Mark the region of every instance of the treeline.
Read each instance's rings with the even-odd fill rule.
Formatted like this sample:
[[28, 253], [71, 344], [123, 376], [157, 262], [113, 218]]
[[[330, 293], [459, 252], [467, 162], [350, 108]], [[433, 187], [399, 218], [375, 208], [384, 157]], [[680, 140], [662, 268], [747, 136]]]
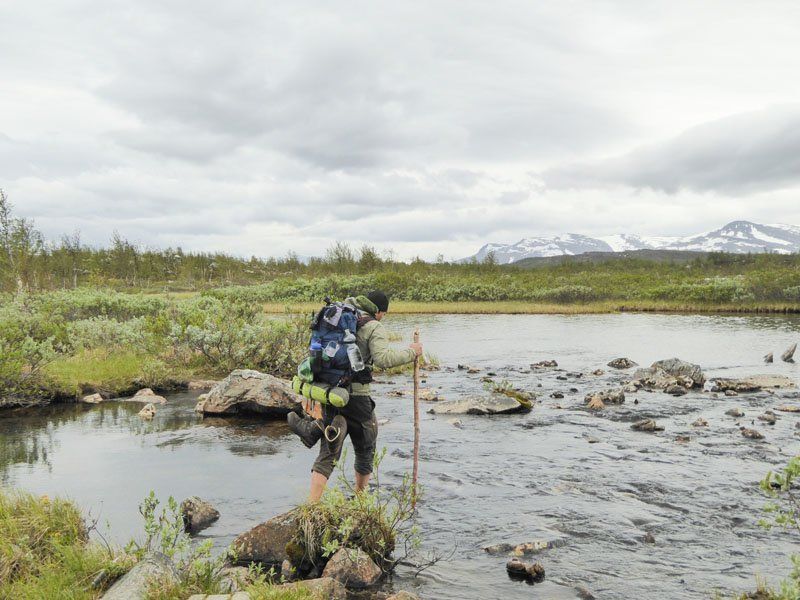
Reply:
[[331, 246], [324, 257], [301, 262], [295, 254], [281, 259], [239, 258], [220, 253], [185, 253], [181, 248], [143, 249], [115, 233], [108, 248], [93, 248], [82, 243], [79, 234], [65, 235], [57, 242], [47, 242], [29, 219], [14, 217], [7, 197], [0, 190], [0, 291], [41, 291], [80, 288], [108, 288], [124, 291], [170, 291], [197, 290], [222, 298], [264, 302], [318, 301], [327, 294], [337, 298], [375, 288], [383, 289], [395, 299], [417, 302], [514, 301], [560, 304], [606, 301], [623, 302], [659, 302], [694, 306], [713, 305], [753, 306], [768, 303], [782, 303], [796, 306], [800, 301], [800, 255], [753, 254], [747, 255], [716, 253], [687, 262], [657, 262], [640, 259], [611, 260], [596, 263], [566, 262], [529, 269], [512, 265], [498, 266], [490, 255], [484, 263], [458, 264], [442, 260], [402, 262], [366, 246], [356, 250], [339, 241]]
[[31, 219], [13, 216], [12, 206], [6, 194], [0, 189], [0, 291], [28, 291], [68, 289], [84, 286], [123, 289], [148, 289], [195, 290], [230, 285], [244, 285], [267, 282], [281, 276], [300, 275], [314, 277], [337, 273], [352, 274], [391, 271], [417, 272], [435, 267], [440, 270], [448, 268], [464, 272], [480, 272], [494, 268], [491, 260], [484, 264], [460, 265], [446, 264], [442, 258], [433, 266], [419, 259], [409, 264], [395, 260], [390, 254], [382, 255], [369, 245], [356, 250], [344, 243], [334, 243], [323, 257], [301, 261], [293, 252], [282, 258], [241, 258], [218, 252], [188, 252], [179, 247], [160, 249], [143, 248], [114, 232], [107, 247], [97, 248], [83, 243], [79, 232], [62, 235], [59, 240], [46, 240]]

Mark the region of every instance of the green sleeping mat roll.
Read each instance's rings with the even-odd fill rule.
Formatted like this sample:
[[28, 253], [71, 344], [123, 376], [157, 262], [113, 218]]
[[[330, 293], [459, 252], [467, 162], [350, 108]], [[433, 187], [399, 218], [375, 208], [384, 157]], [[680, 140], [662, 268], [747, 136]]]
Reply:
[[349, 400], [349, 394], [346, 389], [339, 387], [331, 387], [324, 384], [303, 382], [299, 377], [295, 375], [292, 380], [292, 387], [294, 391], [308, 399], [318, 402], [324, 405], [330, 405], [340, 408], [345, 406]]

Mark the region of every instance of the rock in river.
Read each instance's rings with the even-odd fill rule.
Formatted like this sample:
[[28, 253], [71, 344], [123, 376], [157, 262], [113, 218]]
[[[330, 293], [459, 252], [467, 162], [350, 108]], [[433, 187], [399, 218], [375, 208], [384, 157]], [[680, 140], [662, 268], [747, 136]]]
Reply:
[[252, 370], [235, 370], [206, 394], [204, 399], [198, 403], [196, 410], [205, 414], [226, 415], [248, 413], [262, 414], [271, 417], [285, 417], [303, 398], [294, 393], [289, 383], [271, 375]]
[[599, 400], [604, 404], [622, 404], [625, 400], [625, 395], [623, 389], [609, 389], [607, 390], [598, 391], [587, 395], [584, 400], [586, 404], [590, 404], [594, 401]]
[[797, 342], [788, 349], [782, 354], [781, 359], [785, 362], [794, 362], [793, 358], [797, 348]]
[[634, 372], [632, 382], [637, 382], [644, 387], [660, 389], [665, 389], [674, 385], [681, 385], [687, 388], [702, 387], [705, 382], [705, 377], [700, 366], [675, 358], [654, 362], [649, 368], [639, 369]]
[[383, 572], [365, 552], [359, 549], [341, 548], [329, 560], [323, 572], [323, 577], [330, 577], [342, 583], [349, 588], [364, 588], [374, 585], [381, 579]]
[[166, 582], [178, 583], [179, 577], [178, 572], [168, 557], [159, 553], [152, 553], [143, 558], [126, 574], [121, 578], [102, 596], [102, 600], [146, 600], [150, 583], [156, 579]]
[[638, 421], [631, 425], [631, 428], [637, 431], [653, 432], [658, 431], [663, 431], [664, 427], [659, 425], [652, 419], [644, 419], [639, 421]]
[[127, 401], [160, 404], [166, 403], [166, 398], [157, 394], [150, 388], [144, 388], [137, 391], [134, 396], [127, 399]]
[[711, 385], [711, 391], [716, 392], [725, 392], [732, 390], [740, 393], [755, 392], [764, 389], [791, 389], [796, 387], [794, 381], [788, 377], [782, 375], [768, 374], [764, 374], [735, 379], [733, 378], [720, 378], [712, 380]]
[[525, 406], [515, 399], [500, 393], [494, 393], [486, 396], [470, 396], [457, 400], [440, 402], [428, 411], [431, 414], [463, 414], [482, 415], [507, 414], [527, 412], [531, 410], [529, 406]]
[[632, 368], [638, 364], [629, 358], [622, 357], [612, 360], [606, 365], [613, 368], [622, 370]]
[[180, 511], [183, 518], [184, 526], [185, 530], [190, 533], [196, 533], [206, 528], [219, 519], [220, 513], [208, 502], [196, 496], [192, 496], [183, 500], [180, 506]]
[[152, 420], [156, 413], [156, 409], [154, 403], [148, 403], [139, 411], [138, 416], [146, 420]]
[[740, 428], [741, 435], [747, 438], [752, 439], [764, 439], [764, 435], [758, 431], [754, 429], [745, 428], [744, 426]]
[[286, 547], [296, 532], [298, 525], [298, 519], [296, 511], [289, 511], [260, 524], [246, 532], [241, 534], [232, 542], [231, 547], [236, 558], [236, 564], [243, 565], [254, 563], [263, 565], [280, 567], [283, 561], [288, 558], [286, 551]]
[[97, 404], [101, 403], [106, 399], [99, 393], [95, 393], [93, 394], [84, 396], [81, 401], [81, 402], [89, 404]]

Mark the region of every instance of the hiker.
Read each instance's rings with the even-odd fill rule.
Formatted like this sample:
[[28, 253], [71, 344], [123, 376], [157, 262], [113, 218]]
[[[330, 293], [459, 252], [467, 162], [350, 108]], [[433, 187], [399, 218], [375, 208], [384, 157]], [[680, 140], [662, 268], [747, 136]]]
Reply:
[[355, 307], [357, 320], [355, 342], [365, 365], [364, 369], [354, 374], [347, 390], [349, 398], [344, 406], [338, 408], [330, 403], [322, 403], [322, 419], [315, 419], [307, 415], [301, 416], [294, 412], [289, 412], [288, 419], [290, 427], [309, 449], [320, 441], [319, 454], [312, 468], [310, 500], [316, 501], [320, 499], [336, 462], [340, 458], [345, 437], [350, 436], [355, 452], [355, 475], [357, 492], [366, 489], [371, 476], [377, 438], [377, 420], [374, 412], [375, 404], [370, 395], [371, 365], [386, 369], [410, 363], [424, 352], [420, 343], [412, 343], [407, 349], [394, 349], [390, 347], [386, 331], [381, 321], [388, 311], [389, 301], [385, 293], [377, 290], [366, 295], [348, 299], [342, 304]]

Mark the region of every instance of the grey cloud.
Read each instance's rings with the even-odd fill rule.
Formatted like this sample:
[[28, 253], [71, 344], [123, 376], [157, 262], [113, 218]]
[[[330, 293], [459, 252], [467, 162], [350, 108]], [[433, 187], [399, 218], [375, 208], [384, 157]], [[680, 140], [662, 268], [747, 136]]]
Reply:
[[619, 184], [664, 191], [673, 195], [684, 189], [703, 192], [712, 191], [730, 194], [745, 194], [750, 192], [785, 188], [800, 184], [800, 104], [773, 107], [759, 111], [739, 114], [694, 127], [668, 141], [643, 147], [619, 157], [588, 163], [559, 167], [543, 172], [543, 179], [549, 188], [590, 188]]

